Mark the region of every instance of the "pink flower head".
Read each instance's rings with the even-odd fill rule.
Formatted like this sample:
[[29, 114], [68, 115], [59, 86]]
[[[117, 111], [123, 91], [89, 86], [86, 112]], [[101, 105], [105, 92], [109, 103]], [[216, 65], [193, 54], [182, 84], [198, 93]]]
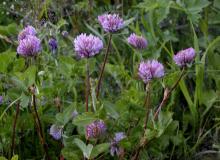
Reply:
[[84, 57], [88, 58], [93, 56], [99, 53], [100, 51], [103, 47], [103, 42], [98, 37], [91, 35], [93, 34], [87, 35], [84, 33], [83, 33], [81, 34], [74, 39], [74, 44], [75, 50], [77, 54], [80, 58], [84, 58]]
[[56, 140], [57, 140], [61, 139], [62, 135], [63, 127], [53, 124], [50, 128], [50, 130], [49, 134]]
[[37, 32], [36, 32], [35, 28], [31, 26], [28, 26], [26, 27], [20, 32], [18, 36], [18, 40], [19, 42], [24, 39], [29, 35], [35, 36]]
[[119, 156], [120, 156], [121, 152], [122, 150], [123, 152], [123, 147], [122, 149], [119, 145], [120, 141], [124, 139], [125, 137], [126, 139], [126, 136], [124, 132], [117, 132], [119, 133], [115, 133], [115, 137], [114, 138], [111, 142], [111, 145], [110, 152], [113, 157], [115, 154]]
[[3, 96], [0, 96], [0, 106], [3, 102]]
[[29, 35], [27, 36], [26, 37], [26, 38], [20, 41], [19, 46], [17, 48], [17, 52], [18, 54], [23, 56], [26, 57], [32, 57], [38, 55], [38, 54], [41, 50], [41, 42], [39, 38], [38, 40], [38, 38], [34, 36]]
[[160, 78], [164, 76], [164, 69], [163, 65], [156, 60], [149, 60], [146, 62], [141, 62], [139, 66], [139, 75], [142, 80], [146, 83], [153, 79], [154, 78]]
[[193, 48], [189, 48], [184, 50], [179, 51], [176, 55], [174, 55], [173, 59], [178, 66], [183, 67], [187, 65], [188, 64], [192, 63], [193, 59], [194, 60], [196, 53], [195, 55], [195, 50]]
[[124, 22], [122, 18], [119, 18], [121, 17], [117, 14], [104, 14], [100, 16], [98, 16], [98, 20], [102, 27], [103, 27], [104, 31], [109, 32], [115, 32], [119, 30], [124, 27]]
[[107, 129], [105, 124], [104, 121], [101, 120], [97, 120], [95, 121], [90, 124], [86, 126], [86, 137], [87, 139], [92, 138], [97, 138], [103, 135], [104, 133], [105, 135], [106, 129]]
[[127, 40], [129, 44], [133, 46], [134, 48], [139, 49], [145, 49], [147, 46], [147, 41], [144, 37], [136, 35], [135, 33], [132, 33], [128, 38]]

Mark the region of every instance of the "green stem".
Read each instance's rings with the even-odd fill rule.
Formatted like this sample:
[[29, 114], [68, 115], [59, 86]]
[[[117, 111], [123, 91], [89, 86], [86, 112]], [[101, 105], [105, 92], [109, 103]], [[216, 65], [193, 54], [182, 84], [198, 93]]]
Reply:
[[158, 115], [161, 110], [161, 109], [165, 104], [169, 98], [172, 92], [177, 86], [184, 75], [185, 73], [185, 67], [184, 67], [181, 72], [180, 76], [179, 77], [172, 87], [171, 88], [171, 89], [166, 88], [164, 92], [164, 96], [163, 99], [154, 115], [154, 119], [157, 119]]
[[88, 57], [86, 60], [86, 98], [85, 96], [86, 100], [86, 112], [88, 112], [88, 108], [89, 98], [90, 87], [90, 83], [89, 80], [90, 82], [89, 73], [89, 68]]
[[[150, 82], [148, 82], [146, 86], [146, 91], [147, 93], [145, 98], [144, 107], [146, 107], [146, 114], [144, 122], [144, 131], [143, 136], [145, 136], [146, 128], [147, 130], [147, 125], [149, 117], [150, 109]], [[142, 137], [139, 143], [139, 145], [135, 152], [134, 157], [133, 155], [132, 160], [137, 160], [139, 159], [139, 155], [142, 148], [147, 144], [147, 140], [144, 141], [146, 142], [142, 142]]]
[[148, 82], [146, 87], [146, 91], [147, 93], [145, 102], [144, 106], [146, 107], [146, 114], [144, 124], [144, 130], [146, 130], [149, 117], [150, 107], [150, 82]]
[[12, 137], [11, 152], [10, 159], [13, 155], [15, 146], [15, 141], [16, 127], [18, 117], [20, 109], [19, 110], [20, 106], [19, 101], [16, 105], [16, 113], [13, 124]]
[[111, 41], [112, 37], [112, 34], [110, 34], [109, 37], [109, 39], [106, 52], [103, 65], [102, 66], [100, 75], [98, 81], [97, 90], [96, 95], [97, 99], [98, 99], [100, 91], [101, 84], [103, 76], [103, 74], [107, 60], [110, 48]]
[[33, 114], [35, 123], [38, 133], [42, 146], [46, 155], [46, 159], [49, 160], [51, 159], [48, 152], [48, 147], [46, 142], [44, 138], [43, 131], [41, 123], [37, 110], [36, 100], [36, 96], [34, 92], [35, 91], [35, 87], [34, 84], [31, 88], [32, 97], [33, 111], [34, 111]]

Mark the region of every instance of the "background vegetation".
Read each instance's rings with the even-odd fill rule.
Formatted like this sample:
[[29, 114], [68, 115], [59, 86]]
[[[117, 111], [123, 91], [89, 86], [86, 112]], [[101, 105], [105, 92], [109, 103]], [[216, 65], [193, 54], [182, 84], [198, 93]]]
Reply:
[[[180, 72], [171, 57], [179, 50], [190, 47], [195, 49], [197, 54], [195, 63], [187, 70], [187, 74], [181, 81], [161, 113], [158, 121], [153, 124], [149, 124], [148, 145], [140, 152], [140, 159], [156, 159], [160, 160], [167, 159], [220, 159], [219, 153], [220, 149], [220, 89], [220, 0], [99, 0], [60, 0], [56, 1], [48, 0], [19, 0], [9, 1], [0, 1], [0, 93], [3, 97], [3, 101], [0, 105], [0, 150], [1, 160], [11, 157], [11, 142], [14, 118], [16, 113], [16, 104], [20, 101], [20, 112], [17, 122], [14, 155], [18, 155], [19, 159], [42, 159], [44, 155], [30, 109], [32, 99], [28, 89], [32, 84], [36, 84], [38, 93], [37, 98], [38, 112], [42, 121], [44, 133], [48, 146], [51, 159], [57, 159], [62, 155], [68, 160], [80, 159], [90, 151], [82, 143], [86, 143], [84, 126], [97, 118], [102, 119], [106, 122], [108, 129], [107, 136], [97, 142], [93, 141], [89, 142], [94, 146], [101, 145], [93, 151], [89, 159], [130, 159], [143, 133], [143, 124], [145, 113], [143, 106], [145, 94], [144, 84], [138, 79], [137, 70], [139, 62], [135, 55], [141, 54], [146, 59], [159, 59], [166, 66], [166, 74], [163, 80], [153, 81], [152, 88], [151, 104], [153, 113], [163, 97], [163, 89], [167, 86], [172, 86]], [[105, 12], [118, 13], [126, 20], [126, 27], [121, 31], [113, 35], [109, 59], [106, 67], [104, 79], [102, 84], [101, 101], [96, 101], [94, 97], [90, 99], [90, 106], [96, 105], [97, 111], [85, 113], [84, 94], [85, 86], [85, 61], [77, 59], [73, 49], [72, 41], [75, 36], [83, 32], [91, 33], [101, 38], [106, 44], [108, 37], [103, 31], [97, 21], [97, 16]], [[43, 49], [37, 61], [30, 67], [26, 67], [24, 58], [16, 58], [17, 36], [20, 30], [27, 24], [33, 25], [37, 30], [43, 45]], [[125, 149], [123, 157], [112, 157], [109, 152], [108, 144], [115, 132], [124, 131], [127, 137], [119, 145]], [[126, 39], [132, 32], [143, 35], [148, 41], [148, 48], [141, 53], [133, 49], [127, 44]], [[93, 95], [98, 75], [103, 58], [103, 53], [95, 58], [90, 58], [91, 84], [91, 95]], [[58, 124], [64, 127], [62, 140], [56, 141], [48, 134], [51, 124]], [[56, 54], [52, 54], [48, 45], [48, 41], [52, 36], [58, 40], [58, 49]], [[79, 115], [72, 121], [71, 113], [76, 110]], [[68, 38], [62, 35], [62, 31], [68, 31]]]

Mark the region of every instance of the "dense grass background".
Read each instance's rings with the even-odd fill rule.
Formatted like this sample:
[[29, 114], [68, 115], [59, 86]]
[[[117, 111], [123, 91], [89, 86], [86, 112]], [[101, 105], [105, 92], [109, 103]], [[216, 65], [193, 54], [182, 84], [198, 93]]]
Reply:
[[[120, 145], [126, 150], [121, 159], [131, 159], [131, 156], [143, 134], [143, 124], [145, 113], [143, 106], [145, 94], [144, 85], [139, 79], [137, 73], [137, 68], [140, 61], [140, 54], [146, 59], [155, 58], [162, 62], [166, 68], [166, 75], [162, 80], [154, 81], [152, 85], [151, 100], [152, 114], [163, 97], [163, 88], [172, 86], [181, 71], [174, 63], [172, 57], [176, 52], [184, 48], [193, 47], [197, 54], [195, 62], [187, 71], [187, 75], [182, 79], [163, 110], [158, 121], [149, 124], [148, 145], [141, 151], [140, 159], [153, 159], [157, 160], [168, 159], [205, 159], [220, 159], [220, 135], [219, 131], [220, 123], [220, 37], [220, 0], [99, 0], [60, 0], [56, 1], [50, 0], [18, 0], [12, 1], [6, 0], [0, 2], [0, 93], [3, 97], [3, 102], [0, 106], [0, 155], [7, 158], [11, 157], [11, 144], [13, 123], [16, 111], [15, 103], [20, 102], [20, 112], [17, 124], [14, 155], [18, 155], [19, 159], [42, 159], [44, 154], [36, 130], [30, 108], [32, 99], [27, 87], [36, 84], [38, 90], [37, 99], [38, 111], [43, 124], [43, 129], [49, 148], [51, 159], [58, 159], [61, 153], [67, 160], [82, 159], [83, 154], [76, 142], [76, 138], [80, 139], [86, 144], [84, 126], [96, 118], [104, 119], [109, 129], [106, 137], [96, 142], [89, 142], [94, 145], [104, 144], [94, 159], [120, 159], [119, 157], [111, 157], [106, 146], [115, 132], [122, 131], [126, 133], [127, 137]], [[95, 113], [85, 113], [84, 100], [85, 80], [85, 61], [77, 59], [72, 44], [74, 37], [82, 32], [91, 33], [101, 38], [106, 45], [109, 36], [104, 33], [97, 21], [97, 16], [105, 12], [118, 13], [126, 20], [126, 27], [118, 33], [114, 34], [111, 42], [110, 55], [105, 72], [100, 101], [96, 101], [95, 96], [90, 96], [90, 106], [96, 105], [97, 109]], [[43, 49], [37, 60], [32, 62], [30, 67], [26, 67], [24, 58], [16, 58], [17, 34], [27, 24], [33, 25], [37, 30], [43, 45]], [[148, 48], [141, 53], [133, 49], [127, 44], [126, 39], [132, 32], [143, 35], [148, 41]], [[91, 75], [91, 92], [94, 92], [100, 68], [104, 55], [104, 50], [101, 54], [89, 60]], [[63, 147], [61, 141], [55, 141], [49, 134], [50, 124], [58, 124], [64, 126], [64, 134], [62, 139]], [[58, 49], [55, 55], [50, 52], [47, 40], [52, 37], [58, 39]], [[78, 110], [79, 116], [72, 122], [70, 118], [73, 110]], [[62, 31], [68, 31], [69, 37], [62, 37]], [[61, 112], [56, 108], [61, 106]]]

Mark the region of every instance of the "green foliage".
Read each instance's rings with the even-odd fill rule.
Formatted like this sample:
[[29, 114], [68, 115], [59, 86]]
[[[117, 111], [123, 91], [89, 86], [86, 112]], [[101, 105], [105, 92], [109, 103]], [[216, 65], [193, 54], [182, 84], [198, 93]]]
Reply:
[[[49, 0], [43, 1], [38, 0], [22, 1], [4, 3], [0, 17], [0, 96], [3, 96], [3, 101], [0, 105], [0, 160], [34, 159], [39, 160], [45, 156], [34, 120], [35, 116], [32, 111], [33, 97], [30, 91], [32, 85], [35, 85], [36, 104], [45, 139], [48, 146], [51, 159], [59, 159], [63, 157], [68, 160], [91, 159], [132, 159], [139, 146], [142, 145], [139, 159], [156, 159], [161, 160], [170, 159], [205, 159], [210, 157], [200, 157], [207, 149], [214, 153], [220, 150], [219, 138], [220, 67], [219, 63], [220, 53], [220, 0], [132, 0], [128, 1], [110, 0], [99, 1], [91, 0], [75, 0], [53, 1]], [[90, 81], [89, 112], [85, 112], [85, 92], [86, 60], [78, 59], [73, 49], [72, 41], [79, 33], [93, 33], [103, 40], [104, 48], [101, 54], [89, 59]], [[164, 64], [166, 73], [163, 79], [151, 81], [150, 114], [146, 130], [143, 129], [146, 113], [144, 101], [146, 95], [145, 86], [138, 77], [137, 68], [142, 59], [157, 59]], [[119, 13], [125, 20], [124, 29], [114, 34], [111, 42], [109, 58], [105, 69], [99, 98], [96, 97], [96, 87], [108, 39], [108, 34], [104, 32], [97, 21], [97, 16], [105, 12]], [[35, 58], [16, 57], [17, 37], [18, 32], [26, 24], [31, 24], [36, 28], [42, 44], [42, 52]], [[180, 70], [172, 60], [173, 55], [180, 50], [192, 46], [196, 51], [196, 58], [195, 63], [188, 67], [185, 74], [163, 107], [157, 119], [153, 116], [162, 99], [165, 88], [171, 88], [180, 75]], [[87, 140], [85, 136], [85, 127], [97, 119], [101, 119], [106, 123], [107, 133], [99, 139]], [[132, 31], [148, 39], [148, 46], [146, 50], [135, 50], [127, 44], [126, 39]], [[126, 137], [117, 144], [121, 154], [112, 156], [110, 153], [114, 136], [118, 132], [124, 132]], [[62, 127], [62, 140], [56, 140], [49, 134], [52, 123]], [[12, 151], [11, 145], [13, 128], [16, 112], [16, 106], [19, 102], [20, 109], [15, 130], [15, 143], [14, 156], [10, 155]], [[47, 42], [52, 36], [58, 40], [58, 48], [55, 54], [51, 52]], [[62, 31], [68, 31], [68, 37], [62, 36]], [[77, 111], [78, 115], [73, 115], [73, 111]]]

